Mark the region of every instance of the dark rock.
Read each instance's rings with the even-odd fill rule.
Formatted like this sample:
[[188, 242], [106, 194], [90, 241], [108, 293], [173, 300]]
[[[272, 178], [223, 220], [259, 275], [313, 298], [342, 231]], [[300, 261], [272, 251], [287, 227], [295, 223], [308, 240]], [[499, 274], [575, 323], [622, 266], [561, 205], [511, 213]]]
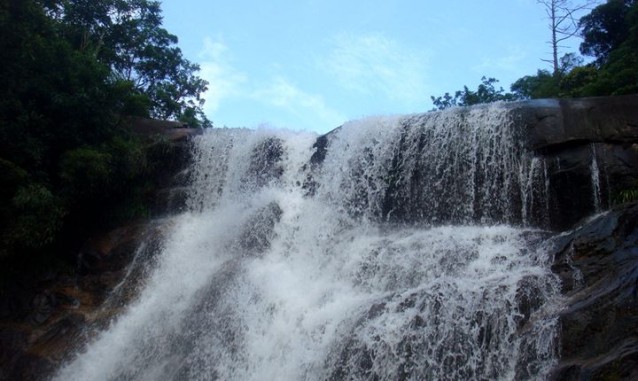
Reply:
[[[613, 197], [621, 191], [635, 188], [638, 171], [638, 94], [626, 96], [552, 100], [536, 100], [512, 103], [510, 112], [518, 127], [526, 131], [529, 149], [544, 159], [547, 166], [550, 190], [549, 199], [549, 227], [555, 230], [563, 230], [568, 229], [596, 211], [596, 206], [604, 208], [610, 205]], [[599, 171], [599, 195], [593, 187], [592, 165], [595, 160]]]
[[367, 316], [367, 320], [373, 319], [381, 315], [382, 315], [385, 310], [386, 306], [386, 303], [382, 302], [380, 303], [376, 303], [372, 305], [368, 311]]
[[254, 147], [252, 152], [248, 169], [246, 175], [245, 186], [250, 189], [257, 189], [279, 179], [283, 173], [283, 168], [281, 162], [282, 157], [284, 153], [284, 149], [283, 142], [278, 138], [270, 137], [265, 139]]
[[187, 207], [187, 201], [190, 188], [185, 186], [178, 187], [175, 187], [160, 189], [155, 192], [155, 197], [150, 211], [153, 216], [158, 216], [173, 215], [185, 211]]
[[239, 236], [239, 246], [246, 255], [256, 255], [262, 253], [270, 247], [270, 242], [274, 235], [274, 229], [275, 225], [280, 219], [283, 212], [277, 203], [272, 202], [251, 216], [243, 228], [242, 232]]
[[26, 348], [27, 348], [29, 335], [28, 332], [22, 329], [5, 327], [6, 328], [0, 328], [0, 380], [8, 380], [9, 373], [17, 360], [23, 355]]
[[0, 318], [21, 317], [28, 315], [31, 309], [31, 303], [36, 293], [36, 291], [33, 284], [26, 284], [26, 282], [20, 280], [17, 282], [9, 283], [0, 295]]
[[519, 328], [523, 327], [529, 320], [533, 312], [537, 311], [545, 301], [541, 298], [542, 293], [538, 286], [538, 282], [534, 279], [535, 276], [528, 275], [519, 282], [516, 293], [516, 301], [518, 305], [518, 310], [522, 316], [518, 322], [517, 321]]
[[28, 319], [32, 324], [39, 325], [43, 323], [50, 318], [53, 314], [58, 304], [57, 300], [54, 294], [47, 291], [38, 294], [32, 299], [31, 306], [32, 312]]
[[306, 195], [311, 196], [315, 194], [318, 185], [314, 179], [315, 173], [325, 160], [332, 137], [343, 127], [341, 125], [327, 133], [318, 137], [312, 147], [315, 150], [310, 159], [309, 166], [305, 166], [305, 170], [309, 170], [307, 177], [304, 181], [302, 188], [306, 190]]
[[54, 323], [45, 333], [38, 338], [34, 345], [37, 346], [51, 346], [57, 349], [59, 349], [64, 346], [69, 346], [61, 344], [61, 342], [70, 341], [74, 334], [80, 331], [86, 321], [86, 319], [84, 315], [78, 313], [74, 313], [67, 316]]
[[598, 379], [635, 380], [638, 372], [638, 204], [629, 207], [612, 211], [557, 239], [554, 269], [568, 285], [564, 290], [568, 298], [567, 307], [560, 315], [561, 326], [560, 361], [552, 377], [557, 380], [594, 380]]
[[316, 150], [311, 157], [310, 160], [311, 165], [314, 166], [321, 165], [325, 159], [327, 153], [330, 140], [330, 136], [338, 131], [342, 127], [337, 127], [339, 128], [333, 130], [327, 134], [322, 135], [317, 138], [316, 142], [311, 146]]
[[12, 370], [4, 380], [38, 381], [43, 379], [43, 375], [50, 374], [54, 369], [54, 364], [48, 359], [39, 355], [31, 353], [26, 353], [17, 360]]
[[581, 98], [571, 99], [547, 99], [518, 102], [509, 104], [518, 121], [527, 127], [529, 142], [533, 150], [548, 149], [584, 142], [598, 142], [607, 141], [617, 143], [631, 143], [638, 140], [638, 95], [624, 95], [626, 96]]

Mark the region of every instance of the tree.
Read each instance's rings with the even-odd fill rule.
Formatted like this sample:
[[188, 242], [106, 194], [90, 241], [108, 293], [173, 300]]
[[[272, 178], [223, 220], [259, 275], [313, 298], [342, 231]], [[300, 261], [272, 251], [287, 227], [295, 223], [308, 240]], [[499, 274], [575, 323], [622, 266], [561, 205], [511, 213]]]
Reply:
[[582, 29], [582, 35], [584, 40], [579, 47], [582, 54], [592, 56], [597, 59], [598, 64], [602, 64], [606, 62], [610, 53], [614, 50], [617, 49], [632, 36], [632, 27], [635, 38], [636, 29], [636, 0], [608, 0], [606, 3], [594, 8], [590, 14], [585, 16], [581, 19], [579, 24]]
[[536, 75], [528, 75], [521, 78], [514, 82], [511, 86], [511, 91], [518, 95], [521, 99], [531, 99], [546, 98], [558, 96], [559, 90], [559, 84], [557, 80], [557, 77], [547, 70], [543, 70], [539, 69]]
[[573, 53], [567, 53], [560, 58], [558, 71], [552, 73], [547, 70], [538, 70], [536, 75], [530, 75], [522, 77], [513, 83], [510, 88], [512, 92], [522, 99], [531, 99], [557, 97], [571, 94], [571, 86], [569, 89], [565, 87], [580, 82], [572, 77], [569, 82], [564, 82], [566, 76], [568, 76], [572, 71], [581, 66], [583, 62], [582, 58]]
[[440, 110], [456, 106], [468, 106], [477, 104], [488, 103], [499, 101], [508, 101], [517, 100], [517, 95], [510, 93], [506, 93], [502, 87], [496, 89], [495, 86], [499, 81], [494, 78], [486, 78], [484, 75], [481, 79], [481, 84], [479, 84], [476, 91], [469, 90], [467, 86], [464, 86], [464, 89], [455, 92], [454, 96], [452, 96], [448, 93], [438, 97], [430, 96], [436, 111], [436, 109]]
[[598, 70], [593, 82], [584, 85], [584, 91], [589, 95], [609, 95], [626, 94], [638, 92], [638, 0], [609, 0], [604, 4], [599, 5], [588, 15], [581, 19], [584, 40], [580, 47], [582, 54], [594, 56], [596, 60], [594, 64]]
[[64, 257], [73, 243], [64, 237], [85, 236], [89, 230], [114, 224], [119, 216], [132, 216], [145, 211], [145, 191], [154, 187], [151, 175], [162, 169], [148, 164], [151, 149], [131, 134], [122, 116], [147, 113], [179, 119], [194, 125], [206, 123], [199, 96], [205, 87], [205, 82], [195, 76], [198, 67], [184, 59], [175, 44], [177, 39], [162, 29], [158, 3], [144, 0], [0, 0], [0, 102], [0, 259], [0, 278], [9, 267], [6, 263], [25, 259], [25, 264], [37, 255]]
[[570, 38], [579, 35], [579, 30], [578, 15], [584, 11], [590, 9], [595, 4], [595, 0], [589, 0], [582, 2], [582, 4], [575, 4], [570, 0], [537, 0], [537, 2], [543, 6], [547, 15], [548, 21], [548, 26], [550, 30], [551, 36], [548, 42], [552, 50], [552, 59], [543, 59], [543, 61], [551, 63], [553, 68], [553, 74], [558, 75], [560, 69], [559, 52], [561, 48], [565, 48], [561, 44]]
[[45, 4], [51, 15], [58, 20], [65, 36], [79, 50], [95, 56], [98, 60], [111, 68], [114, 80], [131, 84], [138, 93], [147, 96], [150, 102], [150, 116], [163, 119], [178, 119], [189, 108], [195, 109], [204, 119], [199, 123], [210, 124], [201, 111], [204, 101], [201, 96], [207, 89], [208, 83], [196, 75], [199, 70], [199, 66], [188, 61], [177, 46], [178, 38], [162, 27], [162, 16], [159, 1], [141, 0], [104, 0], [100, 1], [78, 0], [47, 0]]

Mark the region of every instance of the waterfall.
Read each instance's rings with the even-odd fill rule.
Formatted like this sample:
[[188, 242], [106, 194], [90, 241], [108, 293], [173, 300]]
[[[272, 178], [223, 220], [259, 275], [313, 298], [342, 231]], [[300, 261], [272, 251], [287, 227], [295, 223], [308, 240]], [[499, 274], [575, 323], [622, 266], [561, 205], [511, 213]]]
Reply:
[[594, 211], [599, 214], [602, 210], [600, 174], [597, 158], [596, 148], [594, 142], [591, 145], [591, 160], [590, 167], [592, 190], [592, 197], [594, 205]]
[[324, 137], [325, 147], [317, 147], [314, 134], [263, 130], [213, 129], [197, 142], [189, 211], [175, 218], [172, 231], [163, 244], [139, 296], [127, 309], [55, 375], [56, 380], [422, 380], [545, 379], [556, 359], [558, 279], [550, 272], [546, 246], [548, 234], [524, 221], [543, 200], [530, 201], [532, 189], [544, 189], [542, 165], [522, 153], [521, 141], [502, 107], [494, 106], [399, 117], [370, 118], [348, 123]]

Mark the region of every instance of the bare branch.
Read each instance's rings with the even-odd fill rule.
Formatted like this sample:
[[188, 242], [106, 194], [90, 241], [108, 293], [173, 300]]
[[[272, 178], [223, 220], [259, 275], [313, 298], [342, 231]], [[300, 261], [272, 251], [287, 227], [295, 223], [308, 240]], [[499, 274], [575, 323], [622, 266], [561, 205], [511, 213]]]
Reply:
[[565, 48], [560, 43], [578, 35], [580, 31], [578, 20], [581, 13], [592, 9], [601, 0], [590, 0], [582, 1], [575, 5], [571, 0], [537, 0], [537, 3], [543, 6], [548, 19], [548, 25], [551, 35], [551, 39], [548, 43], [552, 49], [552, 59], [542, 59], [542, 61], [553, 63], [553, 68], [555, 75], [559, 70], [559, 49]]

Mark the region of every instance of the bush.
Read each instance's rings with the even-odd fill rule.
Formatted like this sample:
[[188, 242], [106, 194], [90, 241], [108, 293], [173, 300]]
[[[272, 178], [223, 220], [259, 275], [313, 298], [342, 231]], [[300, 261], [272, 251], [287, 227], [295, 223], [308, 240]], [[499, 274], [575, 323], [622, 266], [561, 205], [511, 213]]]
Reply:
[[87, 147], [83, 147], [66, 152], [62, 157], [60, 175], [64, 192], [66, 197], [83, 200], [101, 198], [105, 196], [104, 192], [108, 190], [111, 179], [112, 172], [111, 155], [94, 148]]
[[39, 249], [53, 243], [62, 227], [66, 211], [60, 199], [54, 196], [51, 191], [41, 184], [30, 184], [19, 188], [11, 201], [11, 206], [15, 218], [3, 237], [4, 250], [0, 254], [5, 255], [8, 249]]

